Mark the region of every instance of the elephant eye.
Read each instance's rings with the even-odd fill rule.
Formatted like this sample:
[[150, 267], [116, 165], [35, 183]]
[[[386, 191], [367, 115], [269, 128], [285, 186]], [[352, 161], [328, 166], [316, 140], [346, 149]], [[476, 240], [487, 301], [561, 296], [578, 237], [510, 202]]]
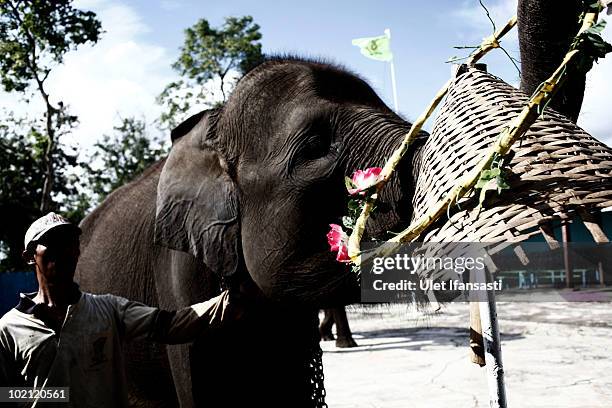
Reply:
[[300, 138], [300, 144], [296, 153], [296, 160], [300, 162], [312, 161], [324, 157], [329, 153], [332, 142], [332, 133], [327, 122], [323, 120], [313, 120], [310, 124], [303, 132]]
[[316, 134], [310, 134], [306, 139], [301, 146], [298, 153], [298, 160], [304, 161], [313, 160], [320, 158], [326, 155], [329, 151], [331, 142], [330, 138], [324, 135]]

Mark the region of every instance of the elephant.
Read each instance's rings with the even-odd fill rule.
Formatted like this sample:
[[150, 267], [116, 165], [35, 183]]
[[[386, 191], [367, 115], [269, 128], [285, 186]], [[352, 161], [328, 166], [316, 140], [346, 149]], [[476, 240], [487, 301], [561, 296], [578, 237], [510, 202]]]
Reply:
[[[579, 16], [582, 9], [582, 0], [565, 0], [562, 4], [553, 0], [519, 0], [517, 10], [519, 43], [521, 58], [521, 78], [520, 89], [530, 95], [549, 77], [559, 65], [569, 48], [579, 28]], [[565, 115], [575, 123], [580, 112], [584, 94], [586, 76], [574, 71], [563, 87], [548, 106]]]
[[[346, 313], [345, 307], [338, 307], [334, 308], [323, 309], [324, 317], [319, 326], [319, 332], [322, 340], [335, 340], [335, 347], [344, 348], [356, 347], [358, 345], [353, 338]], [[336, 327], [336, 339], [332, 332], [332, 328], [335, 323]]]
[[[246, 398], [250, 405], [307, 407], [323, 405], [324, 396], [317, 314], [319, 308], [340, 307], [360, 300], [358, 276], [344, 263], [337, 262], [325, 239], [331, 223], [340, 224], [348, 202], [344, 179], [358, 169], [382, 165], [400, 143], [412, 125], [388, 108], [365, 81], [345, 69], [325, 62], [285, 56], [270, 58], [244, 75], [222, 107], [204, 111], [189, 118], [171, 132], [172, 147], [168, 157], [152, 166], [137, 179], [115, 191], [82, 222], [82, 249], [76, 277], [82, 288], [97, 293], [109, 292], [170, 310], [210, 298], [224, 288], [239, 294], [249, 306], [245, 319], [229, 328], [205, 332], [192, 344], [167, 347], [142, 343], [130, 345], [127, 351], [130, 402], [135, 406], [236, 406]], [[379, 196], [376, 212], [367, 223], [365, 239], [381, 238], [408, 225], [412, 214], [412, 198], [421, 149], [428, 133], [422, 132]]]

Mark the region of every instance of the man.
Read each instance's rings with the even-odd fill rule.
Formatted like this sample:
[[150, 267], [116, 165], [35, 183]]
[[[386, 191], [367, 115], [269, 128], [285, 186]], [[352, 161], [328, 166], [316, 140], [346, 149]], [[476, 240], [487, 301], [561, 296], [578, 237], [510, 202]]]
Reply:
[[227, 291], [212, 299], [175, 312], [165, 311], [112, 295], [98, 295], [82, 292], [73, 280], [79, 255], [79, 228], [56, 213], [49, 213], [32, 224], [25, 235], [23, 256], [28, 263], [35, 266], [39, 289], [35, 294], [22, 294], [19, 304], [0, 319], [0, 387], [34, 387], [49, 390], [59, 387], [69, 387], [69, 403], [60, 406], [83, 407], [87, 406], [106, 407], [127, 406], [127, 390], [123, 351], [124, 342], [136, 339], [145, 339], [170, 344], [185, 343], [193, 340], [201, 331], [220, 327], [240, 318], [240, 307], [230, 303]]

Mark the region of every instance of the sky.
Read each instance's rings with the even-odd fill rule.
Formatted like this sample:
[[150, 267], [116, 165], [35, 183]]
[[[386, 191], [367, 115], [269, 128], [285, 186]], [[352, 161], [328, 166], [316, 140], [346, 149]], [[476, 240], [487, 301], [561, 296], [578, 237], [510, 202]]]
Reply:
[[[64, 63], [54, 69], [48, 80], [50, 95], [61, 95], [62, 99], [80, 119], [80, 126], [66, 142], [78, 144], [81, 150], [87, 150], [105, 134], [109, 134], [122, 117], [135, 116], [152, 124], [162, 110], [154, 101], [166, 84], [179, 78], [170, 66], [177, 58], [184, 39], [184, 30], [203, 17], [214, 26], [220, 26], [227, 16], [251, 15], [261, 27], [263, 52], [267, 54], [288, 53], [324, 59], [343, 66], [363, 77], [389, 105], [393, 107], [390, 68], [388, 63], [366, 59], [350, 41], [355, 38], [382, 35], [386, 28], [391, 30], [400, 114], [408, 120], [416, 118], [425, 108], [437, 91], [450, 76], [451, 66], [445, 62], [450, 56], [467, 56], [468, 50], [454, 50], [453, 46], [477, 45], [492, 32], [492, 28], [477, 0], [398, 1], [380, 0], [376, 2], [360, 0], [258, 1], [236, 0], [211, 1], [165, 0], [76, 0], [75, 6], [96, 12], [105, 32], [95, 46], [84, 46], [66, 55]], [[607, 108], [612, 90], [612, 60], [612, 56], [596, 65], [588, 77], [584, 103], [578, 123], [597, 138], [612, 146], [612, 126]], [[499, 50], [494, 50], [481, 61], [488, 64], [488, 71], [515, 86], [519, 82], [518, 73], [507, 57]], [[516, 0], [484, 0], [499, 28], [516, 12]], [[20, 103], [15, 95], [0, 93], [0, 106], [34, 115], [43, 105]], [[508, 52], [518, 58], [516, 29], [501, 42]], [[612, 43], [612, 26], [603, 34]]]

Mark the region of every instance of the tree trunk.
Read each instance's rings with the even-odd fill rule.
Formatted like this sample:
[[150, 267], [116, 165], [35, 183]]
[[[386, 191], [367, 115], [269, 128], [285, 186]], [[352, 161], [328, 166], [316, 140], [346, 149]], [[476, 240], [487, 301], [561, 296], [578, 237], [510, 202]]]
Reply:
[[51, 106], [47, 99], [47, 116], [46, 121], [47, 145], [44, 154], [43, 162], [45, 174], [45, 178], [43, 186], [40, 208], [41, 213], [44, 214], [50, 210], [52, 206], [51, 193], [53, 188], [54, 178], [53, 158], [52, 156], [54, 148], [55, 138], [55, 131], [53, 125], [52, 117], [56, 110]]
[[[559, 65], [567, 52], [572, 41], [579, 28], [578, 18], [581, 12], [581, 1], [577, 0], [558, 1], [554, 0], [519, 0], [517, 14], [522, 76], [521, 77], [521, 90], [530, 95], [536, 90], [540, 83], [547, 79]], [[579, 114], [583, 99], [585, 84], [585, 76], [572, 73], [562, 88], [553, 99], [549, 106], [576, 122]]]

